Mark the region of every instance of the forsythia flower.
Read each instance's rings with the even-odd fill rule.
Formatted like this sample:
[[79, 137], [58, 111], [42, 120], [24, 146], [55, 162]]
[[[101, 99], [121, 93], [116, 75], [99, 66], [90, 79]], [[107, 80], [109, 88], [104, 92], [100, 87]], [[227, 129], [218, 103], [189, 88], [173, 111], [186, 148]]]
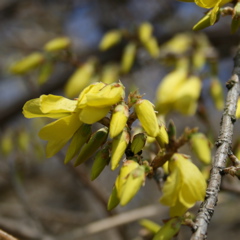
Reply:
[[213, 8], [213, 9], [211, 13], [211, 19], [210, 21], [212, 26], [214, 24], [217, 18], [217, 14], [219, 10], [220, 7], [230, 2], [232, 2], [232, 0], [181, 0], [179, 1], [190, 2], [194, 2], [199, 6], [203, 8]]
[[50, 157], [57, 153], [69, 140], [83, 123], [92, 124], [103, 118], [110, 110], [111, 106], [123, 99], [125, 94], [123, 85], [120, 83], [116, 83], [109, 85], [100, 82], [92, 84], [83, 90], [78, 100], [70, 100], [61, 96], [49, 95], [43, 95], [36, 99], [33, 99], [25, 103], [23, 109], [23, 113], [26, 118], [45, 117], [59, 119], [42, 128], [39, 133], [40, 138], [48, 141], [47, 148], [47, 157]]
[[159, 202], [170, 207], [170, 215], [171, 217], [183, 215], [187, 209], [191, 208], [195, 203], [195, 202], [203, 200], [205, 195], [206, 183], [204, 178], [202, 174], [196, 166], [184, 155], [175, 153], [169, 162], [169, 168], [170, 174], [167, 179], [166, 183], [164, 184], [163, 191], [163, 195]]

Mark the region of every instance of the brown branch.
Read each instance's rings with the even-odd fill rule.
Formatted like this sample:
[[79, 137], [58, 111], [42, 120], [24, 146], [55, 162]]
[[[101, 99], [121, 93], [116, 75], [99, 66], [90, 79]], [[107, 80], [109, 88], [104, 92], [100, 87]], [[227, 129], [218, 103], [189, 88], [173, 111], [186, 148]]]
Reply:
[[235, 116], [239, 91], [240, 62], [240, 51], [239, 49], [234, 59], [234, 66], [232, 75], [230, 79], [226, 84], [228, 91], [225, 108], [223, 114], [220, 126], [220, 131], [218, 139], [216, 143], [217, 150], [214, 159], [213, 166], [211, 171], [209, 183], [206, 192], [206, 196], [204, 201], [201, 205], [193, 228], [193, 232], [191, 240], [203, 240], [207, 239], [207, 231], [208, 225], [212, 217], [214, 212], [214, 208], [217, 204], [218, 198], [218, 191], [219, 193], [222, 177], [222, 171], [226, 166], [226, 161], [228, 156], [231, 149], [232, 140], [233, 132], [233, 127], [235, 120]]
[[18, 240], [16, 238], [3, 231], [0, 229], [0, 240]]

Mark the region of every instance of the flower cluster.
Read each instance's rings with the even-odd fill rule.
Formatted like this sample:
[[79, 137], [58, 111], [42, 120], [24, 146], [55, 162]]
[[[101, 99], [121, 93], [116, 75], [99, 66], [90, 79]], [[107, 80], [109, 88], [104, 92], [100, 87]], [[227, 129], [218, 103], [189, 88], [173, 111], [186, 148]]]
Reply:
[[124, 87], [121, 83], [117, 83], [109, 85], [102, 83], [96, 83], [90, 85], [82, 91], [77, 100], [70, 100], [60, 96], [50, 95], [43, 95], [39, 98], [28, 101], [23, 108], [23, 113], [26, 118], [42, 117], [46, 117], [58, 119], [42, 128], [39, 133], [41, 139], [48, 141], [47, 148], [47, 157], [50, 157], [56, 154], [72, 137], [82, 124], [92, 124], [98, 121], [107, 115], [110, 110], [111, 106], [121, 101], [125, 95]]
[[198, 201], [202, 201], [204, 199], [206, 187], [206, 183], [204, 177], [197, 167], [193, 164], [187, 156], [182, 154], [176, 153], [171, 158], [168, 165], [170, 174], [167, 179], [166, 183], [164, 184], [163, 191], [163, 195], [159, 202], [170, 207], [170, 214], [172, 217], [176, 216], [180, 216], [182, 215]]

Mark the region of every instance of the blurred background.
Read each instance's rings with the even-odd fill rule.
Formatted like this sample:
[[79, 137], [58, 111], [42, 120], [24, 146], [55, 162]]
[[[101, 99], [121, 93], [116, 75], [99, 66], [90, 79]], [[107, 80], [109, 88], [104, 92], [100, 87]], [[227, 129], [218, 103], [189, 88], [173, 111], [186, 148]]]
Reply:
[[[118, 62], [121, 57], [124, 43], [117, 46], [106, 52], [101, 52], [98, 47], [99, 43], [106, 32], [113, 29], [126, 29], [130, 32], [143, 22], [148, 21], [154, 26], [154, 35], [161, 46], [177, 33], [190, 32], [194, 24], [203, 16], [204, 10], [191, 3], [180, 2], [173, 0], [164, 1], [158, 0], [100, 0], [60, 0], [0, 0], [0, 119], [1, 127], [0, 131], [1, 143], [0, 176], [0, 228], [20, 239], [26, 240], [49, 239], [71, 240], [78, 239], [93, 240], [97, 239], [136, 240], [147, 239], [146, 234], [137, 221], [140, 218], [148, 218], [162, 224], [162, 219], [168, 219], [168, 208], [161, 206], [159, 200], [161, 193], [153, 180], [146, 180], [146, 186], [142, 188], [136, 197], [126, 207], [118, 207], [111, 212], [107, 211], [106, 204], [118, 171], [111, 172], [108, 168], [92, 183], [89, 174], [93, 161], [88, 161], [85, 165], [73, 168], [71, 164], [63, 165], [65, 149], [51, 159], [45, 159], [45, 143], [38, 138], [38, 131], [47, 122], [40, 119], [26, 120], [22, 114], [22, 107], [27, 100], [38, 97], [42, 94], [49, 94], [64, 95], [63, 89], [76, 67], [75, 63], [71, 64], [67, 61], [57, 61], [46, 82], [42, 84], [35, 83], [39, 73], [35, 72], [24, 75], [15, 75], [10, 73], [9, 69], [12, 63], [36, 51], [41, 51], [45, 43], [54, 38], [64, 36], [71, 38], [71, 47], [78, 64], [84, 63], [91, 57], [97, 58], [101, 65]], [[227, 178], [226, 187], [219, 197], [219, 203], [209, 229], [209, 239], [238, 239], [240, 217], [237, 210], [240, 186], [235, 186], [235, 179]], [[144, 51], [139, 51], [137, 57], [138, 63], [134, 65], [130, 72], [119, 77], [121, 81], [131, 89], [138, 88], [140, 93], [145, 93], [147, 99], [154, 101], [156, 88], [162, 79], [170, 70], [171, 66], [160, 64], [158, 60], [149, 58]], [[219, 77], [223, 84], [227, 81], [231, 74], [233, 63], [232, 59], [239, 41], [239, 34], [230, 35], [230, 17], [223, 18], [214, 26], [203, 31], [207, 36], [219, 60]], [[187, 126], [192, 127], [199, 126], [204, 133], [210, 127], [217, 136], [222, 111], [217, 111], [208, 98], [206, 83], [203, 87], [203, 97], [208, 107], [207, 114], [209, 118], [209, 125], [205, 124], [200, 118], [183, 116], [173, 112], [167, 119], [173, 119], [180, 133]], [[183, 227], [176, 239], [188, 239], [191, 233], [189, 228]], [[123, 216], [115, 221], [107, 218], [111, 216]], [[196, 215], [198, 205], [192, 211]], [[239, 127], [236, 123], [236, 132], [239, 132]], [[187, 153], [190, 149], [184, 149]]]

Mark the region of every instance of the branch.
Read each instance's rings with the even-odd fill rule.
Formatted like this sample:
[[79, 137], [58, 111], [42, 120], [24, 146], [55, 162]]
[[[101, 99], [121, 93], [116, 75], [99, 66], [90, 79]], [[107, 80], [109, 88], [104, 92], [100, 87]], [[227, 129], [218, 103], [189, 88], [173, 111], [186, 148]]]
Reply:
[[78, 239], [84, 239], [88, 236], [104, 231], [108, 230], [112, 228], [120, 226], [137, 220], [143, 218], [155, 216], [161, 213], [162, 213], [162, 207], [158, 205], [152, 205], [144, 207], [125, 212], [118, 215], [106, 218], [102, 220], [90, 223], [87, 225], [81, 228], [72, 231], [72, 232], [64, 234], [58, 237], [58, 240], [62, 240], [71, 239], [71, 240]]
[[239, 49], [234, 59], [234, 66], [232, 75], [230, 79], [226, 84], [228, 91], [225, 108], [223, 114], [220, 126], [220, 131], [218, 139], [216, 143], [217, 149], [214, 158], [213, 166], [211, 172], [209, 183], [206, 192], [206, 196], [204, 201], [201, 205], [193, 228], [193, 232], [191, 240], [203, 240], [207, 239], [207, 231], [208, 225], [212, 217], [214, 212], [214, 208], [217, 204], [218, 199], [218, 195], [222, 178], [222, 171], [226, 166], [226, 162], [228, 155], [231, 150], [232, 139], [233, 133], [233, 126], [236, 119], [235, 116], [239, 91], [240, 64], [240, 51]]
[[3, 231], [0, 229], [0, 239], [3, 240], [18, 240], [16, 238]]

